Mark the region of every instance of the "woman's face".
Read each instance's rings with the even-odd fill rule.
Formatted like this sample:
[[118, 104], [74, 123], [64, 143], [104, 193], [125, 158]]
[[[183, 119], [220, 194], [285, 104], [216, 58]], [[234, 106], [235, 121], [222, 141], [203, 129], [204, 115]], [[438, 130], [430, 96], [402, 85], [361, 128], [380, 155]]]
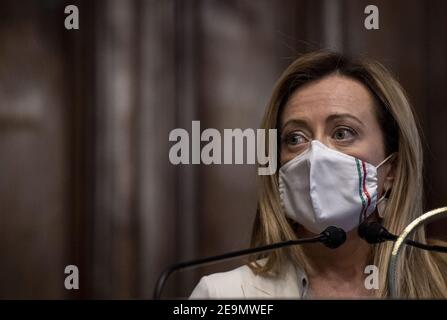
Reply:
[[[358, 158], [377, 166], [386, 156], [383, 135], [375, 113], [377, 107], [372, 96], [363, 84], [350, 78], [336, 75], [332, 75], [306, 85], [300, 88], [292, 94], [285, 106], [280, 119], [281, 144], [280, 160], [281, 166], [307, 149], [312, 140], [317, 140], [329, 147], [336, 150]], [[378, 170], [378, 194], [382, 195], [384, 183], [387, 190], [391, 185], [392, 180], [389, 161]]]

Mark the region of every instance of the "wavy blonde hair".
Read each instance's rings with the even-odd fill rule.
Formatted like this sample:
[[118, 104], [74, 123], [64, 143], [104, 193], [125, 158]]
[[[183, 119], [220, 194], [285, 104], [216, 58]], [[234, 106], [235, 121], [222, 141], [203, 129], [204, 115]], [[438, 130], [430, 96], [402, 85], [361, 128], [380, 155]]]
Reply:
[[[387, 69], [377, 62], [366, 60], [354, 60], [340, 54], [324, 51], [319, 51], [304, 55], [296, 60], [286, 69], [277, 82], [262, 121], [262, 129], [279, 129], [278, 124], [283, 108], [291, 94], [305, 84], [332, 74], [337, 74], [354, 79], [365, 85], [376, 99], [376, 115], [384, 135], [385, 154], [398, 153], [394, 160], [395, 170], [393, 186], [387, 204], [386, 214], [381, 223], [391, 232], [398, 235], [413, 220], [422, 214], [423, 190], [423, 155], [419, 130], [414, 114], [404, 90]], [[406, 248], [403, 253], [403, 263], [398, 263], [397, 280], [399, 296], [403, 298], [447, 298], [447, 264], [441, 257], [422, 250]], [[278, 188], [278, 173], [270, 176], [259, 176], [258, 187], [258, 207], [254, 223], [251, 243], [253, 247], [297, 238], [291, 222], [284, 214], [280, 204]], [[305, 255], [298, 245], [264, 254], [252, 256], [250, 266], [255, 273], [274, 275], [281, 271], [283, 266], [290, 261], [306, 270], [309, 266]], [[386, 274], [393, 244], [389, 242], [375, 245], [372, 249], [370, 262], [379, 268], [379, 275]], [[389, 290], [385, 276], [380, 276], [379, 289], [376, 293], [378, 297], [389, 297]], [[427, 242], [424, 228], [419, 228], [414, 237], [416, 241]], [[262, 258], [267, 258], [265, 264], [255, 263]]]

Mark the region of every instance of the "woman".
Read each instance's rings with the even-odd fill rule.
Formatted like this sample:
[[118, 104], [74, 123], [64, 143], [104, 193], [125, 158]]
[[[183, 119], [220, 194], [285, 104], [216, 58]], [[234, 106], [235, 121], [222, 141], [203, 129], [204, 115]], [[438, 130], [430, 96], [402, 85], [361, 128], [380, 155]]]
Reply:
[[[386, 279], [386, 272], [393, 243], [384, 243], [372, 246], [357, 236], [357, 227], [363, 221], [378, 221], [392, 233], [398, 234], [413, 220], [422, 214], [422, 151], [420, 137], [413, 113], [403, 89], [387, 70], [378, 63], [369, 61], [355, 61], [338, 54], [327, 52], [315, 52], [303, 56], [292, 63], [283, 74], [277, 83], [262, 123], [264, 129], [278, 129], [280, 170], [273, 176], [260, 176], [258, 206], [252, 236], [252, 246], [259, 246], [292, 239], [314, 236], [330, 225], [342, 227], [347, 233], [347, 241], [337, 249], [330, 249], [321, 244], [289, 247], [253, 257], [249, 264], [228, 272], [203, 277], [192, 293], [191, 298], [277, 298], [386, 297], [390, 294]], [[447, 266], [440, 257], [419, 249], [406, 248], [398, 270], [397, 282], [400, 298], [447, 298]], [[371, 288], [365, 285], [365, 268], [369, 265], [377, 266], [367, 269], [377, 273], [379, 283]], [[421, 227], [413, 239], [426, 243], [425, 232]]]

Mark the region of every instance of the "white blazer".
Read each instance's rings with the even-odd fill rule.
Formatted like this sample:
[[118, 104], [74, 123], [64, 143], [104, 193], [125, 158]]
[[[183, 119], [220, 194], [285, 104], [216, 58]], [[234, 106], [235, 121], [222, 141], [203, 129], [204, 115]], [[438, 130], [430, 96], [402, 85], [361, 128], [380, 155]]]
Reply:
[[202, 277], [190, 296], [190, 299], [287, 299], [297, 299], [306, 298], [308, 291], [308, 280], [304, 271], [299, 268], [289, 264], [283, 273], [275, 277], [262, 276], [254, 274], [250, 268], [246, 265], [227, 272], [217, 273]]

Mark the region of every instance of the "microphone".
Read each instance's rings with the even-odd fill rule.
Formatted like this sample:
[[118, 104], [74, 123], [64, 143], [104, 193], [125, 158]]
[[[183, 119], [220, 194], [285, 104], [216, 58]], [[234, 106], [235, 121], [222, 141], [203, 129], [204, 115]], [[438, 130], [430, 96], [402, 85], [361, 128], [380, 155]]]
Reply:
[[[358, 228], [358, 235], [363, 239], [369, 243], [372, 244], [380, 243], [386, 241], [391, 241], [395, 242], [397, 239], [399, 237], [391, 233], [384, 227], [380, 223], [373, 221], [375, 222], [363, 222]], [[425, 250], [430, 251], [434, 251], [438, 252], [447, 253], [447, 247], [434, 245], [429, 245], [414, 241], [410, 240], [406, 240], [405, 243], [412, 246]]]
[[158, 278], [154, 292], [153, 299], [158, 300], [161, 296], [164, 285], [170, 275], [174, 272], [183, 269], [189, 268], [194, 266], [210, 264], [215, 262], [256, 253], [265, 252], [289, 246], [320, 242], [329, 248], [334, 249], [342, 245], [346, 240], [346, 232], [342, 229], [334, 226], [330, 226], [317, 236], [313, 237], [286, 241], [263, 246], [236, 251], [231, 252], [216, 256], [209, 257], [191, 261], [178, 263], [171, 266], [164, 270]]
[[333, 226], [329, 226], [321, 233], [319, 237], [320, 237], [319, 241], [323, 243], [326, 247], [333, 249], [337, 248], [343, 244], [346, 240], [346, 233], [343, 229]]
[[380, 223], [376, 222], [364, 222], [359, 225], [358, 230], [358, 235], [369, 243], [371, 244], [380, 243], [386, 241], [395, 241], [398, 237], [392, 234], [385, 229]]

